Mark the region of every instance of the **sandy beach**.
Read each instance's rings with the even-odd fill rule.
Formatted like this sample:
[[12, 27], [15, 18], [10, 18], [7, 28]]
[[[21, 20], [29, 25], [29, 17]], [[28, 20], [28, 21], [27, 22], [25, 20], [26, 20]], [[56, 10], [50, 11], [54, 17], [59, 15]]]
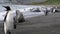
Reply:
[[[20, 23], [17, 24], [17, 29], [13, 30], [12, 33], [13, 34], [60, 34], [60, 13], [56, 12], [58, 13], [52, 14], [50, 14], [46, 16], [38, 16], [30, 18], [26, 18], [26, 20], [25, 18], [26, 22]], [[0, 28], [0, 34], [4, 34], [2, 28]]]

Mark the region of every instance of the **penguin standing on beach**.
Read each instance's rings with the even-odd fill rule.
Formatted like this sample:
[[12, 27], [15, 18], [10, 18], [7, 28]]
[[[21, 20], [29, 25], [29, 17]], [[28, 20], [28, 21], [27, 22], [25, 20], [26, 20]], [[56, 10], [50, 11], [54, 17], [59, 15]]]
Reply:
[[46, 7], [45, 16], [49, 15], [48, 14], [48, 11]]
[[[7, 13], [6, 14], [4, 20], [4, 33], [7, 34], [11, 34], [11, 32], [14, 28], [14, 24], [13, 13], [11, 10], [12, 9], [8, 6], [4, 6], [2, 7], [6, 8]], [[16, 27], [16, 26], [15, 25], [15, 27]]]

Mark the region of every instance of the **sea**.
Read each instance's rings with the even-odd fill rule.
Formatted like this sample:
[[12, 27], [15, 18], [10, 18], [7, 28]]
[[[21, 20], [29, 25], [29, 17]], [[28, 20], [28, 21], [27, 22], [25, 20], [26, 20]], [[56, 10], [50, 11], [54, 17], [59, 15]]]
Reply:
[[[30, 18], [38, 16], [45, 15], [45, 13], [43, 11], [39, 12], [33, 12], [29, 10], [33, 8], [37, 8], [41, 7], [39, 8], [44, 7], [46, 6], [41, 6], [37, 5], [39, 6], [31, 5], [19, 5], [7, 4], [0, 4], [0, 27], [3, 27], [3, 23], [5, 23], [3, 21], [6, 13], [5, 9], [6, 10], [3, 6], [10, 6], [13, 11], [20, 10], [23, 14], [24, 18]], [[41, 10], [42, 10], [42, 9], [41, 8]], [[45, 10], [45, 9], [44, 8], [44, 10]], [[15, 13], [14, 12], [14, 14], [15, 14]]]

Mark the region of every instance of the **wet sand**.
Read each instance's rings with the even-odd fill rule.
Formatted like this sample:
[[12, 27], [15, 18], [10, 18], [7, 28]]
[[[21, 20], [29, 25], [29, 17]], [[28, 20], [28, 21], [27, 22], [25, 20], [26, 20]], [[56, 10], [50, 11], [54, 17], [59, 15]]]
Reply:
[[[40, 16], [29, 18], [25, 19], [26, 21], [27, 22], [19, 23], [17, 25], [17, 30], [16, 28], [13, 32], [12, 30], [12, 34], [60, 34], [60, 13], [56, 13], [54, 14], [50, 14], [46, 16]], [[0, 34], [4, 34], [1, 28], [0, 30]]]

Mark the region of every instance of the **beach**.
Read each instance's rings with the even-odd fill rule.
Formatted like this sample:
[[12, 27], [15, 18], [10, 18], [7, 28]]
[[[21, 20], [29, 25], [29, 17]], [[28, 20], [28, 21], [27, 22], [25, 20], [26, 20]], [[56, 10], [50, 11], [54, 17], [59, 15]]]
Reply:
[[[20, 23], [17, 24], [17, 28], [11, 32], [13, 33], [11, 34], [60, 34], [60, 13], [56, 13], [54, 14], [50, 14], [46, 16], [42, 15], [44, 16], [38, 16], [30, 18], [26, 18], [26, 20], [25, 18], [26, 22]], [[0, 34], [3, 34], [3, 32], [1, 28], [0, 30]]]
[[[25, 18], [25, 22], [22, 22], [22, 23], [16, 23], [17, 24], [17, 28], [12, 31], [11, 31], [12, 34], [60, 34], [60, 12], [52, 13], [47, 15], [47, 16], [45, 16], [44, 12], [23, 12], [24, 18]], [[3, 26], [0, 26], [0, 34], [4, 34], [4, 31], [3, 31]], [[3, 23], [2, 23], [3, 21], [0, 21], [0, 25], [3, 25]], [[19, 9], [18, 7], [17, 8], [14, 6], [14, 7], [12, 7], [12, 10], [14, 8], [17, 9], [17, 8]], [[24, 8], [26, 8], [26, 6]], [[23, 6], [21, 8], [22, 8]], [[12, 5], [11, 5], [12, 6]]]

